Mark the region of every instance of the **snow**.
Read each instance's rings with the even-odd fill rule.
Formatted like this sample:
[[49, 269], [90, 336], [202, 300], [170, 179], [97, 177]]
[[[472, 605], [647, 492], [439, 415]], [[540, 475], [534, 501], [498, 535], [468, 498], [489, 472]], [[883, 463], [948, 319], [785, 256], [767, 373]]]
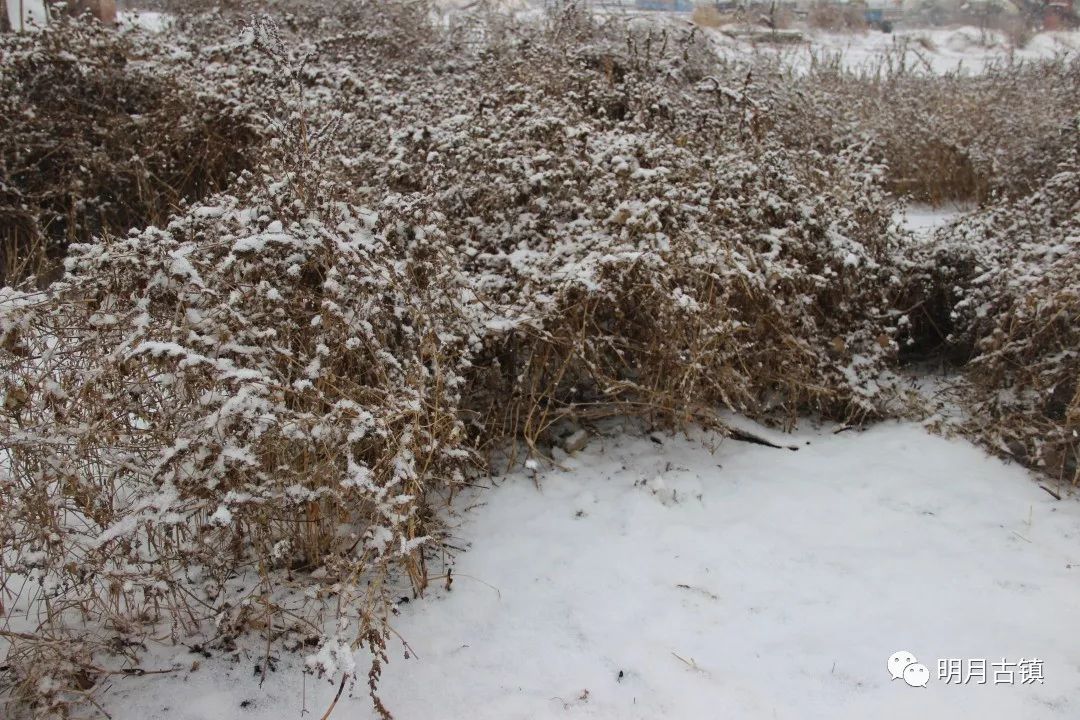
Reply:
[[48, 18], [45, 6], [44, 0], [6, 0], [6, 11], [10, 26], [16, 30], [31, 30], [38, 29], [47, 24]]
[[[1022, 469], [994, 460], [967, 442], [932, 436], [915, 424], [884, 423], [865, 432], [806, 427], [786, 436], [741, 420], [737, 424], [784, 448], [729, 441], [701, 431], [688, 438], [605, 427], [581, 452], [563, 459], [561, 469], [535, 462], [458, 501], [451, 544], [471, 548], [457, 556], [450, 592], [440, 583], [422, 599], [400, 604], [394, 628], [410, 645], [411, 660], [397, 644], [384, 671], [380, 695], [396, 718], [650, 718], [831, 719], [898, 718], [1076, 718], [1080, 712], [1080, 618], [1080, 503], [1052, 499]], [[261, 688], [249, 664], [229, 665], [205, 659], [197, 672], [187, 672], [194, 656], [183, 653], [183, 671], [166, 679], [118, 679], [105, 705], [117, 720], [165, 717], [182, 720], [234, 717], [271, 720], [299, 717], [303, 703], [316, 718], [329, 706], [336, 684], [302, 677], [299, 660], [285, 658]], [[946, 685], [937, 676], [937, 660], [948, 659], [1041, 659], [1046, 681], [1027, 684]], [[925, 689], [892, 679], [886, 662], [897, 651], [913, 654], [931, 673]], [[373, 718], [361, 678], [352, 697], [342, 697], [332, 717]], [[356, 659], [362, 676], [366, 657]]]
[[225, 506], [223, 505], [218, 507], [216, 511], [210, 516], [210, 520], [211, 524], [222, 525], [227, 525], [232, 523], [233, 516], [230, 510]]
[[151, 32], [164, 32], [174, 21], [172, 14], [160, 12], [143, 10], [137, 11], [119, 11], [117, 17], [117, 22], [122, 25], [141, 28]]
[[905, 230], [919, 237], [929, 237], [938, 228], [947, 225], [965, 214], [974, 210], [976, 206], [970, 203], [948, 203], [938, 206], [916, 203], [907, 205], [904, 212], [897, 217], [897, 221]]
[[861, 33], [838, 33], [810, 30], [806, 31], [808, 42], [794, 50], [784, 51], [795, 67], [808, 65], [812, 58], [839, 57], [844, 66], [853, 70], [874, 70], [883, 62], [896, 63], [901, 57], [908, 68], [940, 74], [955, 72], [978, 75], [993, 64], [1075, 56], [1080, 52], [1080, 32], [1059, 31], [1039, 33], [1023, 48], [1014, 48], [1004, 33], [967, 26], [952, 27], [904, 28], [889, 34], [873, 31]]
[[[874, 73], [883, 69], [897, 70], [901, 66], [912, 72], [981, 74], [993, 65], [1057, 58], [1066, 59], [1080, 55], [1080, 30], [1041, 32], [1033, 36], [1024, 47], [1015, 47], [1004, 33], [970, 26], [900, 27], [891, 33], [869, 30], [862, 32], [834, 32], [799, 26], [791, 32], [801, 33], [802, 42], [778, 44], [752, 41], [745, 33], [748, 26], [730, 25], [717, 28], [701, 28], [709, 35], [717, 52], [722, 56], [738, 61], [749, 59], [779, 60], [782, 64], [796, 71], [804, 71], [815, 63], [830, 64], [836, 62], [848, 70]], [[685, 13], [653, 13], [635, 15], [635, 22], [685, 27], [689, 21]], [[763, 31], [761, 26], [749, 26], [752, 30]]]

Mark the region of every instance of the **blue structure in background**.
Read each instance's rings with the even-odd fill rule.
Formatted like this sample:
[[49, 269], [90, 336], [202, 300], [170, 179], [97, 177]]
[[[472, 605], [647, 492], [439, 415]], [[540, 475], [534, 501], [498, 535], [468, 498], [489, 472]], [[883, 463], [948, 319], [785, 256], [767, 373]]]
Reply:
[[866, 22], [872, 25], [877, 25], [884, 21], [884, 10], [880, 8], [868, 9], [864, 13]]
[[694, 2], [691, 0], [636, 0], [636, 8], [644, 10], [675, 11], [683, 11], [688, 12], [694, 10]]

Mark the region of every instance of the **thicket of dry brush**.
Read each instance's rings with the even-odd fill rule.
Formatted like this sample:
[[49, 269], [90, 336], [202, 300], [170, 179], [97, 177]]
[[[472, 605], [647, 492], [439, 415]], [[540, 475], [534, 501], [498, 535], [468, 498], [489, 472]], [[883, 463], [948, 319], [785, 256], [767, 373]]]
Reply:
[[[1009, 302], [997, 290], [1030, 278], [1001, 261], [1002, 282], [971, 272], [960, 245], [938, 244], [948, 263], [916, 255], [894, 222], [895, 139], [868, 109], [829, 133], [819, 111], [829, 96], [850, 97], [853, 78], [813, 84], [776, 72], [758, 76], [717, 61], [694, 33], [633, 32], [599, 23], [570, 3], [536, 27], [499, 20], [438, 30], [424, 5], [359, 1], [326, 18], [297, 2], [281, 27], [257, 18], [240, 34], [228, 15], [187, 17], [167, 43], [135, 34], [122, 47], [172, 50], [140, 54], [138, 77], [164, 79], [172, 98], [196, 98], [198, 109], [118, 121], [146, 124], [145, 138], [174, 131], [217, 161], [239, 134], [220, 170], [243, 168], [225, 189], [157, 178], [172, 187], [125, 221], [92, 225], [68, 249], [65, 277], [40, 290], [33, 279], [0, 291], [0, 359], [3, 363], [0, 598], [5, 608], [3, 690], [37, 715], [69, 712], [113, 675], [136, 668], [145, 643], [162, 637], [238, 658], [244, 648], [306, 650], [312, 671], [333, 676], [355, 673], [351, 650], [362, 645], [373, 654], [367, 682], [373, 699], [388, 649], [394, 592], [405, 581], [421, 594], [444, 555], [438, 509], [506, 446], [542, 459], [565, 423], [632, 414], [666, 426], [716, 422], [718, 405], [786, 423], [805, 413], [855, 422], [888, 414], [894, 393], [889, 377], [901, 346], [924, 329], [915, 312], [923, 292], [941, 296], [934, 312], [953, 314], [952, 283], [1000, 301], [996, 314], [1021, 318], [1030, 301]], [[1040, 193], [971, 221], [991, 255], [1013, 208], [1029, 209], [1031, 233], [1068, 216], [1077, 191], [1061, 173], [1040, 170]], [[101, 64], [121, 40], [61, 25], [54, 35], [13, 41], [44, 55], [69, 32], [74, 66]], [[1053, 318], [1056, 353], [1075, 348], [1067, 262], [1044, 277], [1063, 286]], [[1060, 369], [1037, 333], [1013, 332], [1014, 352], [1038, 355], [1044, 371], [1010, 382], [1047, 384]], [[987, 183], [1004, 182], [1040, 144], [1013, 138], [1010, 166], [990, 166]], [[988, 334], [959, 304], [953, 334], [975, 348]], [[102, 207], [128, 194], [126, 169], [118, 184], [87, 193], [86, 207]], [[1001, 372], [987, 353], [975, 375], [991, 388]], [[925, 79], [900, 79], [902, 102], [914, 102]], [[1060, 413], [1029, 414], [1031, 426], [1056, 428]], [[146, 152], [173, 159], [178, 148], [165, 140]], [[44, 234], [50, 224], [35, 210], [26, 225]], [[62, 164], [51, 180], [62, 188], [74, 175]], [[8, 175], [4, 187], [25, 194], [27, 183]], [[1075, 253], [1075, 231], [1065, 230], [1060, 243]], [[71, 118], [97, 110], [72, 102]], [[43, 132], [27, 118], [19, 132]]]
[[51, 275], [69, 243], [86, 241], [103, 233], [124, 233], [130, 228], [165, 223], [178, 204], [224, 188], [230, 176], [245, 166], [245, 148], [255, 142], [254, 133], [237, 108], [186, 83], [153, 58], [171, 51], [168, 45], [143, 37], [134, 40], [99, 25], [60, 18], [47, 32], [4, 35], [0, 78], [0, 284], [31, 274]]
[[971, 408], [967, 429], [993, 452], [1038, 469], [1063, 486], [1080, 484], [1080, 114], [1060, 126], [1056, 168], [1032, 193], [981, 209], [937, 233], [932, 243], [914, 249], [909, 281], [931, 309], [919, 322], [938, 326], [935, 330], [924, 328], [923, 337], [937, 337], [946, 350], [965, 365], [965, 398]]
[[916, 53], [901, 42], [893, 52], [874, 63], [853, 71], [844, 69], [842, 56], [821, 56], [808, 74], [776, 85], [773, 107], [778, 129], [786, 145], [814, 147], [826, 153], [864, 142], [869, 157], [889, 166], [886, 186], [892, 193], [921, 202], [972, 201], [983, 203], [1004, 198], [1019, 198], [1039, 188], [1056, 170], [1075, 143], [1075, 137], [1062, 129], [1080, 106], [1080, 62], [1059, 58], [1036, 63], [992, 65], [976, 77], [961, 73], [933, 74]]

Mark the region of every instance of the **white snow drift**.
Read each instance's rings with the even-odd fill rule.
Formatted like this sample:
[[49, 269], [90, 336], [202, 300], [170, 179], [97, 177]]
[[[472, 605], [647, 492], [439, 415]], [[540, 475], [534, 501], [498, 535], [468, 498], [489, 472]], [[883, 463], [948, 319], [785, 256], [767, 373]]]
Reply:
[[[1073, 718], [1080, 712], [1080, 614], [1080, 504], [1053, 499], [1019, 469], [998, 463], [967, 443], [932, 437], [916, 426], [887, 423], [863, 433], [811, 430], [772, 438], [796, 451], [715, 439], [613, 434], [595, 439], [560, 469], [519, 472], [476, 494], [477, 506], [460, 514], [457, 544], [474, 546], [457, 557], [452, 588], [401, 605], [397, 628], [416, 656], [393, 655], [380, 692], [398, 720], [549, 718], [807, 719], [922, 718]], [[260, 688], [248, 664], [225, 668], [210, 664], [176, 682], [121, 680], [109, 706], [117, 720], [141, 718], [282, 720], [299, 717], [304, 700], [317, 718], [329, 704], [334, 688], [282, 667]], [[939, 659], [985, 659], [987, 664], [1039, 659], [1044, 681], [997, 683], [944, 684], [937, 676]], [[898, 650], [913, 653], [931, 672], [926, 689], [891, 679], [886, 659]], [[369, 704], [360, 685], [355, 699], [342, 699], [332, 717], [369, 718]]]

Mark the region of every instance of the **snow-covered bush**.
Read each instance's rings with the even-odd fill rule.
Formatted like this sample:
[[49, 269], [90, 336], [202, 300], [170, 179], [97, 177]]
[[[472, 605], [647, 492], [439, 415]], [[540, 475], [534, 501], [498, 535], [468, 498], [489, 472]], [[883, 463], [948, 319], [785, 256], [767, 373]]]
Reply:
[[912, 292], [903, 237], [895, 227], [880, 143], [840, 126], [827, 142], [793, 134], [790, 76], [757, 77], [715, 59], [693, 30], [650, 31], [599, 22], [573, 3], [560, 3], [542, 24], [520, 25], [503, 19], [444, 29], [434, 25], [427, 4], [356, 1], [334, 9], [290, 2], [282, 24], [255, 17], [241, 30], [224, 14], [182, 17], [160, 56], [141, 62], [244, 119], [267, 144], [227, 189], [184, 205], [150, 227], [118, 228], [71, 245], [66, 276], [44, 290], [25, 285], [0, 290], [0, 451], [0, 587], [17, 591], [31, 630], [5, 633], [4, 681], [45, 716], [93, 692], [107, 673], [131, 671], [153, 637], [232, 656], [278, 647], [306, 652], [316, 674], [354, 676], [352, 651], [363, 645], [373, 654], [367, 681], [373, 700], [388, 651], [389, 617], [405, 583], [421, 594], [447, 551], [437, 509], [507, 446], [542, 459], [565, 424], [634, 414], [671, 427], [699, 421], [720, 428], [718, 406], [785, 424], [804, 412], [855, 421], [887, 414], [892, 391], [886, 378], [905, 330], [901, 309]]
[[68, 243], [88, 240], [101, 232], [125, 232], [130, 228], [165, 222], [177, 204], [223, 188], [231, 175], [250, 163], [248, 150], [258, 138], [245, 116], [220, 98], [200, 93], [159, 60], [170, 49], [147, 34], [121, 34], [100, 25], [61, 17], [37, 34], [0, 34], [0, 225], [0, 283], [36, 273], [52, 274], [49, 261], [61, 258]]
[[[520, 27], [475, 46], [421, 24], [411, 5], [399, 14], [361, 2], [362, 23], [294, 18], [306, 36], [291, 47], [267, 20], [254, 21], [238, 41], [208, 42], [182, 35], [162, 65], [250, 115], [271, 138], [261, 167], [165, 223], [72, 245], [64, 278], [46, 290], [6, 288], [0, 298], [0, 343], [3, 361], [3, 584], [36, 588], [22, 600], [41, 612], [38, 632], [9, 637], [7, 676], [46, 713], [98, 686], [103, 673], [133, 667], [141, 644], [162, 633], [216, 652], [235, 653], [253, 630], [292, 650], [322, 644], [310, 667], [327, 674], [353, 671], [347, 648], [363, 644], [373, 652], [372, 697], [386, 652], [391, 592], [406, 577], [422, 593], [431, 561], [442, 552], [435, 504], [449, 499], [492, 449], [522, 440], [530, 454], [546, 454], [555, 424], [617, 414], [645, 415], [667, 424], [714, 422], [717, 404], [786, 421], [807, 410], [845, 418], [880, 415], [887, 392], [877, 384], [893, 353], [894, 235], [876, 167], [855, 148], [831, 156], [785, 149], [762, 131], [757, 109], [735, 71], [711, 62], [693, 36], [620, 35], [565, 7], [544, 27]], [[59, 642], [74, 650], [61, 660], [54, 652]]]
[[932, 203], [954, 200], [984, 202], [996, 197], [1018, 198], [1036, 189], [1055, 172], [1056, 165], [1069, 149], [1058, 129], [1080, 104], [1080, 59], [1074, 58], [1027, 64], [1018, 62], [993, 66], [975, 77], [957, 73], [941, 76], [922, 66], [916, 50], [901, 46], [878, 65], [853, 72], [824, 57], [804, 75], [768, 87], [765, 92], [771, 96], [770, 116], [788, 146], [810, 146], [826, 152], [857, 142], [869, 144], [870, 156], [888, 167], [887, 187], [897, 194]]
[[[72, 248], [67, 277], [43, 295], [5, 291], [3, 325], [6, 366], [4, 443], [10, 465], [3, 486], [6, 572], [45, 579], [40, 591], [58, 625], [74, 611], [107, 621], [123, 635], [186, 616], [218, 624], [217, 644], [232, 642], [229, 628], [268, 624], [284, 609], [271, 594], [273, 572], [321, 570], [320, 593], [349, 594], [359, 579], [394, 562], [406, 568], [422, 590], [427, 486], [451, 488], [471, 456], [461, 448], [467, 438], [458, 408], [463, 354], [453, 349], [472, 340], [456, 305], [455, 274], [432, 246], [389, 245], [368, 212], [342, 204], [307, 209], [282, 184], [246, 197], [221, 196], [163, 227]], [[228, 592], [231, 578], [245, 567], [260, 581], [248, 594]], [[368, 612], [377, 598], [359, 598], [350, 611]]]
[[1051, 141], [1057, 147], [1070, 148], [1058, 154], [1056, 171], [1034, 192], [1019, 199], [990, 206], [940, 231], [931, 243], [918, 249], [910, 280], [936, 309], [927, 318], [947, 333], [943, 340], [966, 362], [967, 392], [971, 408], [968, 429], [994, 451], [1039, 469], [1060, 482], [1080, 483], [1080, 217], [1080, 117], [1075, 118]]

